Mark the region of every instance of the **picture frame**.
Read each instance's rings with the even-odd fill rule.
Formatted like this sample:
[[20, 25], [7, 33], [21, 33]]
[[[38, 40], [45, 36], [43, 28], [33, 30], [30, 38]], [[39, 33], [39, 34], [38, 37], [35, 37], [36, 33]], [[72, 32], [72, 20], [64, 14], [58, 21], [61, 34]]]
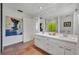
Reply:
[[71, 22], [70, 21], [68, 22], [64, 22], [64, 27], [71, 27]]
[[6, 24], [5, 28], [6, 26], [5, 30], [6, 34], [4, 35], [8, 36], [21, 35], [23, 34], [23, 19], [22, 18], [18, 18], [9, 16], [6, 16], [6, 21], [5, 24]]

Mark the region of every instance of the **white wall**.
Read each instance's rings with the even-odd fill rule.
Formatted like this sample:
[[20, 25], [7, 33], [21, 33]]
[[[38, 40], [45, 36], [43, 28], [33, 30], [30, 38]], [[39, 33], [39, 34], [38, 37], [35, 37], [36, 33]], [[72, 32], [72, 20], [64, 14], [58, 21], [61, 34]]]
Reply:
[[58, 33], [60, 33], [60, 28], [61, 30], [60, 26], [61, 28], [61, 20], [59, 16], [58, 17]]
[[35, 27], [34, 23], [36, 22], [32, 21], [35, 19], [27, 18], [23, 18], [25, 19], [24, 22], [24, 42], [26, 42], [32, 40], [33, 38]]
[[[3, 4], [3, 46], [11, 45], [12, 44], [23, 41], [26, 42], [31, 40], [32, 38], [33, 31], [32, 28], [33, 28], [32, 23], [32, 19], [30, 18], [26, 15], [11, 9], [6, 6], [6, 4]], [[24, 26], [23, 29], [24, 33], [23, 31], [23, 35], [10, 36], [6, 37], [5, 34], [5, 24], [6, 16], [10, 16], [19, 18], [23, 18], [23, 23], [24, 21], [23, 26]]]
[[40, 18], [36, 17], [35, 20], [35, 32], [40, 32]]
[[79, 36], [79, 31], [78, 33], [79, 29], [78, 26], [79, 28], [78, 20], [78, 12], [74, 12], [73, 19], [73, 34], [78, 34]]

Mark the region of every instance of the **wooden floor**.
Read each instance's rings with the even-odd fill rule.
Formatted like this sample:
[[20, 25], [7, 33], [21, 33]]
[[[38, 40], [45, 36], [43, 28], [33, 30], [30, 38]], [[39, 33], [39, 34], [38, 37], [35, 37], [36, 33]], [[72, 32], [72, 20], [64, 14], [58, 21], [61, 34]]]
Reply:
[[20, 42], [20, 43], [8, 46], [4, 48], [2, 55], [48, 55], [48, 53], [47, 53], [42, 50], [38, 48], [34, 45], [34, 41], [29, 41], [31, 42], [25, 43]]

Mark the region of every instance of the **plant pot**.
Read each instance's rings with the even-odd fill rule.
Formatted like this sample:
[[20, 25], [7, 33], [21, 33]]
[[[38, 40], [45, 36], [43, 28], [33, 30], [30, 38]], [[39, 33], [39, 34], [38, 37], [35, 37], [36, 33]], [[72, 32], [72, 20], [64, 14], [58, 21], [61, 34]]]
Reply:
[[56, 32], [49, 32], [49, 35], [56, 35]]
[[56, 32], [53, 32], [53, 35], [56, 35]]

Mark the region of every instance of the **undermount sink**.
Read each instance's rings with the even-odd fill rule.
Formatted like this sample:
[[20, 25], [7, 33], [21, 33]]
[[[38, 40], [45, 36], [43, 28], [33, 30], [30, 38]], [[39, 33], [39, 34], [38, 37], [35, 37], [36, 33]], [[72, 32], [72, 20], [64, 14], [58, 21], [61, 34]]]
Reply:
[[63, 34], [64, 37], [68, 37], [68, 35], [67, 34]]
[[67, 34], [61, 34], [58, 36], [63, 37], [69, 37], [69, 35]]
[[76, 35], [66, 34], [60, 34], [59, 37], [63, 37], [73, 39], [77, 37]]

